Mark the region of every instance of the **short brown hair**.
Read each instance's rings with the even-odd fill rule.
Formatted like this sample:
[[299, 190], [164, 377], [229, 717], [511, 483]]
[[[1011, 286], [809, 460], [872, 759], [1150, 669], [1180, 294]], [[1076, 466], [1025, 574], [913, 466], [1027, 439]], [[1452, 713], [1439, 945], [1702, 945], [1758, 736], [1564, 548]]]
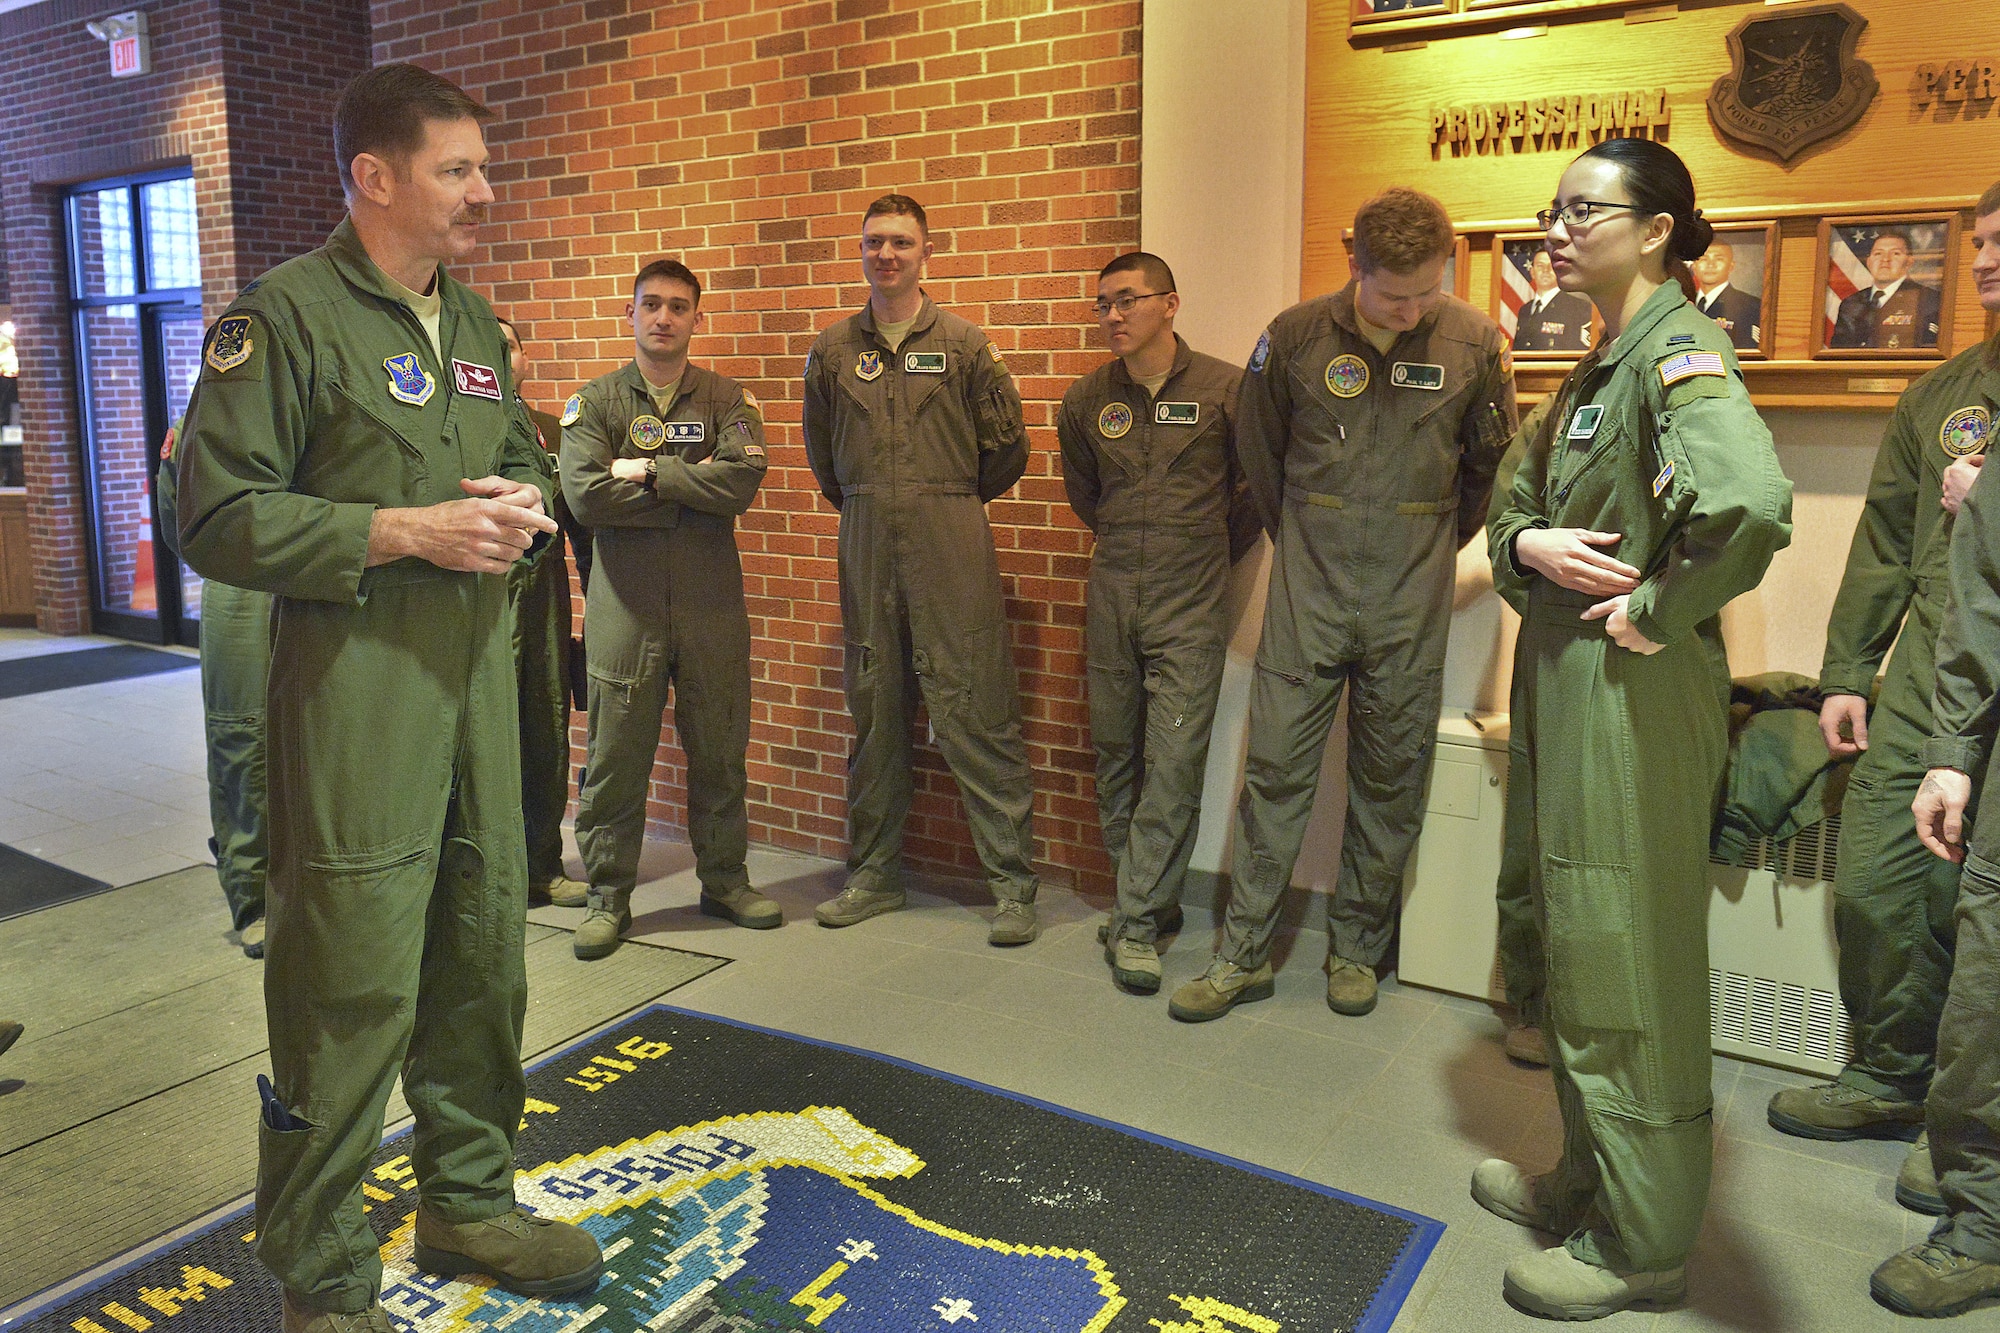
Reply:
[[661, 280], [684, 285], [694, 293], [695, 304], [698, 308], [703, 287], [691, 270], [678, 260], [662, 258], [648, 263], [635, 275], [633, 291], [635, 300], [642, 286], [652, 280]]
[[405, 162], [423, 144], [426, 122], [452, 122], [468, 118], [483, 122], [495, 114], [449, 80], [411, 63], [392, 63], [373, 68], [352, 79], [343, 92], [335, 110], [334, 137], [335, 151], [343, 192], [352, 193], [351, 165], [358, 154], [369, 153], [395, 163]]
[[1411, 273], [1428, 262], [1451, 255], [1456, 237], [1446, 210], [1435, 198], [1412, 189], [1397, 187], [1385, 191], [1364, 203], [1356, 214], [1354, 224], [1354, 258], [1357, 271], [1370, 273], [1385, 270], [1399, 275]]
[[1987, 188], [1980, 198], [1975, 210], [1975, 216], [1983, 217], [2000, 211], [2000, 181]]
[[863, 221], [864, 230], [868, 221], [878, 215], [909, 216], [914, 218], [922, 235], [927, 239], [929, 234], [926, 214], [922, 206], [911, 197], [896, 192], [881, 197], [871, 203], [864, 214]]

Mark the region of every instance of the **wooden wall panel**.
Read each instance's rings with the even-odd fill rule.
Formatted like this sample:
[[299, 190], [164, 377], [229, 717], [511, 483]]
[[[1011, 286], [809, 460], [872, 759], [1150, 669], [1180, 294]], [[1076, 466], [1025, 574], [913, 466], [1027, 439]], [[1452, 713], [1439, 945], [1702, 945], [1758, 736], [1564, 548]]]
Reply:
[[[1776, 345], [1772, 361], [1748, 369], [1753, 390], [1764, 405], [1888, 408], [1900, 387], [1929, 363], [1808, 361], [1817, 221], [1823, 215], [1965, 207], [2000, 175], [2000, 110], [1992, 100], [1915, 107], [1912, 90], [1918, 66], [1981, 58], [2000, 68], [2000, 32], [1990, 0], [1925, 0], [1918, 23], [1907, 0], [1848, 0], [1869, 23], [1856, 52], [1874, 71], [1880, 90], [1855, 125], [1784, 163], [1772, 155], [1736, 146], [1715, 131], [1705, 105], [1712, 83], [1731, 69], [1726, 37], [1744, 18], [1774, 13], [1775, 7], [1738, 0], [1708, 0], [1544, 16], [1545, 35], [1511, 39], [1496, 31], [1409, 40], [1417, 34], [1350, 33], [1345, 0], [1315, 0], [1309, 33], [1302, 289], [1309, 296], [1339, 287], [1349, 275], [1342, 235], [1359, 203], [1388, 184], [1409, 184], [1438, 196], [1472, 238], [1471, 301], [1491, 309], [1492, 272], [1480, 252], [1492, 230], [1516, 229], [1550, 199], [1561, 170], [1589, 141], [1572, 137], [1562, 149], [1458, 153], [1428, 144], [1431, 107], [1665, 87], [1673, 119], [1662, 139], [1690, 164], [1705, 213], [1720, 220], [1782, 218]], [[1969, 282], [1961, 281], [1953, 315], [1955, 351], [1985, 336], [1988, 324]], [[1532, 393], [1552, 376], [1523, 368], [1523, 389]]]

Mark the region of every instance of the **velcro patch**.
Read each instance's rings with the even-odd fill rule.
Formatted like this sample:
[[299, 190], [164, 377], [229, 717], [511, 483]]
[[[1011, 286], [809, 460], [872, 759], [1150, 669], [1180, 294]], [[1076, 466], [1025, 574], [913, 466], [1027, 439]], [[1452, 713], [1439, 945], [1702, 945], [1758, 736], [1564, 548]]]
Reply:
[[1652, 484], [1652, 495], [1656, 498], [1661, 494], [1672, 479], [1675, 469], [1675, 464], [1670, 460], [1655, 477]]
[[1727, 371], [1720, 353], [1704, 351], [1688, 351], [1666, 358], [1657, 365], [1664, 385], [1671, 386], [1682, 381], [1699, 376], [1726, 377]]
[[225, 316], [219, 320], [204, 359], [209, 367], [219, 373], [225, 373], [249, 361], [254, 352], [253, 321], [250, 316]]
[[1194, 402], [1170, 402], [1162, 401], [1155, 404], [1155, 424], [1194, 426], [1199, 425], [1199, 404]]
[[1445, 376], [1444, 366], [1438, 364], [1397, 362], [1392, 365], [1391, 382], [1393, 386], [1435, 391], [1443, 390]]
[[706, 442], [706, 423], [701, 421], [677, 421], [665, 423], [666, 440], [674, 444], [690, 444]]
[[762, 419], [763, 415], [761, 404], [757, 398], [747, 390], [743, 390], [743, 396], [744, 404], [748, 410]]
[[492, 368], [454, 358], [451, 362], [456, 389], [459, 393], [499, 401], [502, 397], [497, 375]]
[[1579, 407], [1573, 416], [1567, 432], [1567, 439], [1574, 441], [1587, 441], [1593, 438], [1598, 428], [1605, 409], [1602, 404], [1588, 404]]
[[565, 427], [573, 425], [580, 417], [582, 406], [582, 400], [580, 394], [574, 394], [567, 399], [562, 413], [559, 419], [559, 424]]
[[946, 372], [948, 364], [947, 354], [940, 352], [913, 352], [905, 353], [904, 368], [906, 373], [937, 374], [941, 375]]

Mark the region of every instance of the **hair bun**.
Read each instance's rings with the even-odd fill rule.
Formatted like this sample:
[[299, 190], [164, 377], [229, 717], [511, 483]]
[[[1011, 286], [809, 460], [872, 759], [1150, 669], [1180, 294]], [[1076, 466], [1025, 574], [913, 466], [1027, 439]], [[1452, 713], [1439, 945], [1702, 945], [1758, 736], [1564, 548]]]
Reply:
[[1676, 255], [1689, 263], [1701, 257], [1713, 243], [1715, 227], [1705, 219], [1700, 209], [1695, 209], [1687, 222], [1675, 227]]

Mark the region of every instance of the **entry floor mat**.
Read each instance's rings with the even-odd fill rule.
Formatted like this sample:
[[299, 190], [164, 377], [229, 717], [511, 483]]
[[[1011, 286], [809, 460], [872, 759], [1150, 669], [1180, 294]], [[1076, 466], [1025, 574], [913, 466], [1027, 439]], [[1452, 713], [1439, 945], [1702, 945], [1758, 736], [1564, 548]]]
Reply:
[[[586, 1226], [603, 1244], [607, 1269], [593, 1291], [565, 1300], [519, 1298], [481, 1280], [444, 1280], [415, 1271], [411, 1261], [415, 1198], [405, 1140], [386, 1143], [364, 1185], [385, 1266], [383, 1305], [408, 1333], [927, 1333], [1324, 1333], [1387, 1330], [1444, 1226], [1427, 1218], [889, 1058], [657, 1005], [536, 1065], [518, 1146], [517, 1198], [538, 1213]], [[151, 1326], [179, 1333], [234, 1333], [278, 1327], [279, 1290], [254, 1258], [248, 1205], [205, 1228], [138, 1252], [114, 1274], [25, 1318], [19, 1333], [114, 1333]]]
[[123, 644], [70, 651], [33, 654], [0, 662], [0, 699], [5, 699], [171, 671], [196, 668], [199, 664], [196, 657], [134, 645]]
[[36, 857], [0, 843], [0, 920], [107, 891], [109, 884]]

